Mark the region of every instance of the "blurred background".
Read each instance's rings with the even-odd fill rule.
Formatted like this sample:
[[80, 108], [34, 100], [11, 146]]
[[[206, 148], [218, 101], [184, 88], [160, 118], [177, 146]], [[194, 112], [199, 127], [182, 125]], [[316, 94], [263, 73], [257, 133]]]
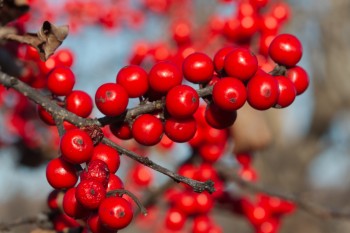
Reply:
[[[292, 0], [284, 1], [290, 8], [290, 17], [278, 33], [292, 33], [301, 40], [304, 50], [300, 65], [308, 72], [310, 79], [309, 89], [295, 100], [291, 106], [285, 109], [271, 109], [262, 113], [256, 110], [241, 113], [253, 115], [253, 119], [259, 118], [265, 126], [271, 140], [269, 145], [254, 153], [254, 166], [259, 177], [258, 183], [269, 189], [287, 193], [292, 193], [332, 209], [350, 211], [349, 197], [350, 193], [350, 111], [350, 83], [347, 79], [350, 75], [350, 47], [348, 43], [350, 36], [350, 2], [345, 0], [323, 0], [313, 1]], [[74, 1], [42, 1], [32, 1], [33, 11], [26, 23], [27, 31], [37, 31], [43, 19], [48, 19], [58, 25], [69, 24], [71, 31], [61, 47], [73, 51], [75, 59], [72, 68], [77, 78], [75, 89], [87, 91], [93, 97], [98, 86], [106, 82], [114, 82], [117, 71], [129, 63], [135, 48], [144, 44], [158, 48], [161, 54], [165, 46], [173, 43], [169, 30], [174, 19], [184, 17], [192, 22], [193, 30], [199, 31], [209, 24], [236, 15], [238, 1], [192, 0], [182, 9], [153, 8], [142, 0], [124, 1], [102, 1], [95, 4], [114, 5], [115, 12], [108, 12], [113, 20], [106, 18], [96, 23], [92, 16], [78, 22], [74, 14], [79, 15], [78, 9], [66, 7], [71, 2], [72, 6]], [[39, 149], [34, 146], [23, 146], [23, 139], [14, 120], [8, 121], [9, 108], [0, 107], [0, 223], [26, 216], [32, 216], [46, 209], [47, 194], [52, 190], [45, 178], [45, 169], [48, 158], [56, 156], [55, 146], [51, 146], [51, 141], [43, 137], [49, 132], [37, 123], [27, 126], [27, 134], [31, 135], [33, 128], [40, 129], [35, 134], [41, 140]], [[298, 208], [296, 212], [284, 218], [279, 232], [337, 233], [350, 231], [350, 219], [322, 219], [309, 214]], [[170, 169], [174, 169], [190, 154], [188, 145], [178, 144], [166, 152], [153, 148], [147, 155]], [[213, 212], [214, 217], [223, 228], [223, 232], [256, 232], [245, 219], [231, 212], [217, 208]], [[214, 37], [209, 45], [197, 50], [206, 52], [212, 57], [219, 48], [231, 42], [220, 37]], [[155, 178], [151, 188], [158, 188], [166, 179], [163, 175], [154, 174]], [[3, 98], [10, 107], [17, 97], [8, 93]], [[138, 224], [134, 224], [121, 232], [140, 232]], [[128, 165], [123, 166], [117, 174], [122, 177], [127, 175]], [[29, 232], [28, 227], [14, 228], [12, 232]], [[122, 164], [130, 164], [129, 159], [122, 157]], [[103, 116], [95, 108], [93, 115], [97, 117]], [[254, 134], [256, 128], [250, 127], [247, 134]]]

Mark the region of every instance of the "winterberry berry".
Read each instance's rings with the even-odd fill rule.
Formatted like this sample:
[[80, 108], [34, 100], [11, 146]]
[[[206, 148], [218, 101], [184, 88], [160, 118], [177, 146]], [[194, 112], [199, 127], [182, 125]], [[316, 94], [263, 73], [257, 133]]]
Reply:
[[132, 133], [135, 140], [139, 143], [143, 145], [150, 146], [157, 144], [161, 140], [163, 133], [163, 125], [160, 119], [150, 114], [144, 114], [140, 116], [134, 121], [134, 122], [132, 126]]
[[302, 45], [298, 38], [293, 35], [289, 34], [281, 34], [277, 36], [272, 40], [272, 41], [269, 48], [269, 56], [270, 56], [272, 60], [281, 65], [288, 67], [292, 67], [296, 65], [300, 60], [302, 56], [303, 50]]
[[89, 161], [91, 157], [93, 149], [93, 144], [92, 140], [88, 134], [84, 131], [79, 129], [74, 129], [67, 131], [62, 137], [60, 143], [60, 149], [62, 153], [62, 157], [68, 161], [74, 164], [80, 164]]
[[206, 83], [210, 81], [212, 77], [214, 71], [214, 67], [213, 62], [209, 56], [203, 53], [202, 53], [197, 52], [192, 54], [185, 58], [183, 62], [183, 73], [186, 80], [193, 83]]
[[129, 97], [126, 90], [121, 85], [113, 83], [105, 83], [98, 88], [95, 95], [95, 102], [97, 107], [101, 112], [107, 116], [118, 116], [122, 114], [126, 109], [129, 101]]

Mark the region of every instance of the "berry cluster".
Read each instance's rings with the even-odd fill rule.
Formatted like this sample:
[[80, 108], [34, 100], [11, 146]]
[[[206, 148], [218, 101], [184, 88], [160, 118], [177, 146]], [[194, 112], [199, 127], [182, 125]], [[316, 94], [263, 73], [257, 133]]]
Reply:
[[[82, 219], [86, 221], [90, 230], [94, 233], [107, 232], [114, 232], [127, 226], [131, 221], [133, 217], [133, 212], [132, 207], [128, 200], [118, 196], [109, 195], [108, 192], [117, 190], [124, 189], [123, 181], [115, 174], [120, 165], [120, 158], [118, 152], [109, 146], [102, 144], [94, 146], [93, 142], [88, 133], [80, 129], [72, 129], [67, 131], [61, 139], [60, 146], [61, 156], [50, 161], [47, 166], [46, 175], [48, 181], [51, 186], [57, 190], [66, 190], [61, 204], [64, 211], [57, 216], [66, 215], [64, 218]], [[69, 224], [65, 225], [59, 222], [54, 221], [56, 230], [62, 230], [66, 227], [71, 227]], [[79, 172], [78, 167], [82, 164], [86, 164], [86, 168]], [[59, 200], [56, 198], [49, 198], [50, 202]], [[76, 184], [80, 176], [80, 181]], [[58, 210], [54, 206], [53, 210]]]

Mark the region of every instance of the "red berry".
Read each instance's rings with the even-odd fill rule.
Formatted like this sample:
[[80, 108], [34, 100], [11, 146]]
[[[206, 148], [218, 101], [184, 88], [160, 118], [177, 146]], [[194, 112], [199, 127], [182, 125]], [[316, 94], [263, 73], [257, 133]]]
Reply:
[[167, 92], [172, 88], [176, 86], [181, 84], [182, 80], [182, 75], [180, 70], [172, 63], [165, 61], [161, 61], [163, 62], [159, 62], [153, 66], [149, 73], [149, 82], [150, 86], [154, 91], [162, 93], [166, 93]]
[[88, 209], [94, 209], [98, 208], [100, 204], [106, 197], [106, 190], [102, 184], [96, 180], [90, 179], [86, 179], [88, 180], [81, 180], [79, 184], [77, 185], [76, 190], [76, 198], [80, 204], [84, 207]]
[[118, 116], [122, 114], [126, 109], [128, 104], [129, 99], [128, 95], [126, 91], [121, 85], [113, 83], [105, 83], [98, 88], [95, 95], [95, 102], [97, 107], [101, 112], [107, 116]]
[[228, 47], [224, 47], [217, 51], [215, 55], [213, 60], [215, 71], [219, 74], [221, 73], [224, 67], [224, 62], [227, 55], [235, 49], [235, 47], [231, 46], [226, 46]]
[[223, 154], [224, 150], [224, 146], [219, 144], [208, 143], [201, 145], [199, 148], [199, 154], [204, 161], [212, 163], [216, 162]]
[[281, 65], [283, 65], [287, 67], [292, 67], [296, 65], [300, 60], [301, 59], [303, 50], [302, 45], [298, 38], [293, 35], [289, 34], [281, 34], [277, 36], [272, 40], [272, 41], [269, 48], [269, 55], [272, 59], [272, 60]]
[[261, 74], [254, 76], [249, 82], [247, 86], [247, 100], [250, 105], [254, 108], [260, 110], [264, 110], [268, 109], [276, 104], [278, 98], [279, 92], [277, 80], [275, 78], [268, 74]]
[[150, 184], [153, 180], [153, 175], [150, 169], [149, 168], [142, 165], [136, 165], [132, 170], [132, 176], [134, 183], [140, 186], [146, 187], [150, 185]]
[[189, 215], [194, 214], [196, 211], [196, 204], [194, 195], [195, 194], [190, 191], [185, 191], [179, 195], [175, 201], [175, 207], [180, 210]]
[[203, 193], [195, 193], [195, 198], [196, 212], [201, 214], [205, 214], [210, 212], [210, 211], [213, 207], [214, 206], [214, 202], [213, 197], [209, 194], [205, 192], [201, 192]]
[[215, 180], [219, 179], [218, 178], [218, 174], [217, 172], [211, 163], [202, 163], [198, 168], [197, 172], [196, 173], [196, 179], [200, 181]]
[[59, 49], [61, 50], [57, 51], [55, 55], [54, 54], [55, 59], [59, 65], [62, 65], [67, 67], [71, 67], [73, 65], [74, 59], [74, 55], [72, 51], [68, 49]]
[[124, 185], [121, 179], [116, 175], [112, 173], [110, 173], [109, 177], [106, 191], [108, 192], [114, 190], [120, 189], [124, 189]]
[[74, 86], [75, 82], [75, 78], [74, 74], [71, 70], [70, 68], [62, 66], [63, 67], [57, 67], [51, 71], [48, 77], [47, 82], [47, 86], [50, 91], [54, 94], [60, 96], [64, 96], [69, 94], [72, 90]]
[[109, 128], [113, 135], [120, 139], [125, 140], [131, 139], [132, 137], [132, 132], [128, 122], [123, 122], [125, 123], [114, 123], [110, 124]]
[[81, 218], [88, 215], [88, 210], [83, 207], [77, 200], [75, 194], [76, 196], [76, 188], [71, 188], [67, 190], [63, 198], [62, 206], [65, 213], [66, 214], [71, 217], [77, 219], [77, 218]]
[[290, 8], [289, 4], [288, 4], [284, 2], [275, 2], [271, 7], [270, 13], [271, 11], [271, 13], [280, 23], [286, 21], [290, 16]]
[[200, 216], [196, 216], [193, 221], [192, 232], [193, 233], [205, 233], [209, 232], [209, 231], [213, 224], [211, 219], [208, 216], [204, 215], [198, 215]]
[[188, 43], [191, 42], [191, 26], [189, 21], [181, 20], [181, 21], [179, 20], [174, 23], [173, 24], [171, 30], [174, 41], [179, 45], [183, 46], [183, 45]]
[[278, 82], [279, 94], [276, 105], [274, 106], [277, 108], [283, 108], [288, 106], [293, 103], [294, 100], [296, 96], [296, 91], [294, 85], [291, 80], [283, 76], [276, 76], [275, 78], [277, 81]]
[[58, 210], [59, 206], [58, 205], [58, 196], [60, 193], [60, 191], [55, 189], [56, 190], [52, 190], [48, 196], [47, 203], [48, 207], [52, 210]]
[[182, 68], [185, 79], [193, 83], [206, 83], [210, 81], [213, 75], [214, 70], [214, 66], [212, 61], [210, 57], [207, 55], [203, 53], [195, 52], [197, 53], [193, 53], [184, 59], [183, 63], [183, 67]]
[[116, 233], [116, 231], [112, 230], [109, 229], [104, 226], [101, 222], [99, 218], [99, 217], [98, 213], [94, 213], [88, 218], [87, 223], [91, 232], [94, 233]]
[[165, 227], [170, 230], [175, 231], [180, 231], [184, 226], [187, 219], [187, 216], [179, 209], [171, 208], [173, 209], [169, 209], [165, 216]]
[[165, 103], [167, 111], [169, 112], [169, 114], [175, 118], [187, 118], [193, 115], [196, 111], [199, 105], [199, 97], [196, 91], [196, 90], [189, 86], [185, 85], [180, 85], [171, 89], [167, 94]]
[[65, 160], [60, 157], [61, 158], [56, 158], [50, 161], [47, 166], [46, 171], [46, 177], [49, 183], [53, 188], [58, 189], [68, 188], [73, 187], [76, 183], [78, 179], [77, 172], [74, 165], [65, 161]]
[[286, 73], [286, 77], [292, 81], [295, 87], [297, 94], [298, 95], [302, 94], [307, 88], [309, 84], [309, 78], [307, 73], [303, 68], [299, 66], [295, 66], [295, 67], [288, 69]]
[[52, 126], [55, 125], [55, 122], [51, 114], [44, 109], [44, 108], [39, 105], [37, 105], [37, 111], [39, 116], [41, 120], [47, 124]]
[[90, 161], [87, 167], [81, 174], [81, 180], [95, 180], [100, 183], [105, 187], [107, 187], [109, 176], [110, 172], [107, 165], [104, 161], [100, 160], [94, 160]]
[[208, 124], [212, 127], [218, 129], [223, 129], [228, 127], [232, 125], [235, 121], [237, 117], [237, 112], [235, 111], [227, 111], [223, 110], [216, 105], [215, 104], [211, 104], [207, 106], [205, 113], [205, 118]]
[[239, 79], [233, 78], [223, 78], [217, 83], [215, 85], [213, 89], [212, 96], [214, 103], [223, 110], [230, 111], [236, 110], [242, 107], [246, 101], [247, 96], [246, 92], [246, 88], [243, 83]]
[[93, 108], [93, 102], [91, 97], [86, 92], [78, 90], [73, 90], [66, 98], [66, 109], [71, 112], [79, 116], [84, 118], [88, 117], [91, 113]]
[[161, 121], [156, 117], [150, 114], [144, 114], [140, 116], [134, 121], [134, 122], [132, 126], [132, 133], [135, 140], [139, 143], [143, 145], [150, 146], [157, 144], [161, 140], [163, 133], [163, 125]]
[[98, 212], [100, 220], [106, 227], [117, 230], [122, 229], [129, 225], [133, 217], [133, 212], [131, 204], [128, 201], [121, 197], [110, 197], [103, 200], [99, 208]]
[[167, 119], [165, 123], [164, 128], [165, 133], [172, 141], [177, 142], [186, 142], [190, 140], [195, 135], [197, 128], [197, 124], [194, 118], [190, 116], [190, 118], [181, 119], [171, 118]]
[[116, 82], [125, 88], [126, 92], [127, 92], [129, 97], [132, 98], [143, 96], [147, 91], [149, 86], [148, 80], [148, 76], [145, 70], [142, 68], [138, 66], [134, 65], [129, 65], [131, 66], [126, 66], [121, 69], [118, 73], [116, 78]]
[[108, 167], [110, 173], [115, 173], [118, 169], [120, 165], [120, 157], [118, 152], [114, 149], [104, 144], [100, 143], [93, 149], [92, 158], [91, 156], [91, 161], [96, 160], [100, 160], [104, 162], [105, 162]]
[[244, 167], [248, 167], [247, 168], [251, 165], [252, 158], [252, 155], [249, 153], [238, 153], [240, 154], [236, 154], [236, 158], [239, 163]]
[[62, 153], [62, 157], [68, 161], [74, 164], [80, 164], [89, 161], [91, 157], [93, 149], [93, 144], [92, 140], [88, 134], [84, 131], [79, 129], [73, 129], [66, 132], [61, 139], [60, 145], [60, 149]]
[[237, 48], [228, 54], [227, 53], [224, 63], [224, 69], [226, 73], [228, 76], [237, 78], [243, 81], [246, 81], [250, 79], [256, 72], [258, 68], [258, 61], [256, 57], [252, 52], [247, 49], [243, 48]]

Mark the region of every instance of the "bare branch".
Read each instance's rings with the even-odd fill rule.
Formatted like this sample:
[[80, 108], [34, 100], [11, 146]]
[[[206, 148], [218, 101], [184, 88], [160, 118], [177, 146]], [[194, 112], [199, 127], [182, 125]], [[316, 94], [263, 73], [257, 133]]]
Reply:
[[[59, 118], [67, 121], [79, 127], [93, 125], [102, 126], [98, 120], [82, 118], [76, 115], [57, 105], [55, 101], [49, 99], [41, 94], [36, 90], [23, 82], [0, 71], [0, 83], [8, 88], [12, 88], [16, 90], [26, 96], [31, 100], [38, 104], [48, 111], [54, 118]], [[200, 182], [180, 175], [171, 171], [166, 168], [159, 165], [149, 159], [149, 158], [141, 156], [118, 145], [106, 138], [103, 138], [102, 142], [105, 144], [110, 146], [115, 149], [120, 153], [125, 155], [138, 162], [172, 178], [174, 181], [179, 182], [185, 183], [191, 186], [195, 192], [202, 192], [207, 191], [212, 194], [215, 190], [213, 181]]]

